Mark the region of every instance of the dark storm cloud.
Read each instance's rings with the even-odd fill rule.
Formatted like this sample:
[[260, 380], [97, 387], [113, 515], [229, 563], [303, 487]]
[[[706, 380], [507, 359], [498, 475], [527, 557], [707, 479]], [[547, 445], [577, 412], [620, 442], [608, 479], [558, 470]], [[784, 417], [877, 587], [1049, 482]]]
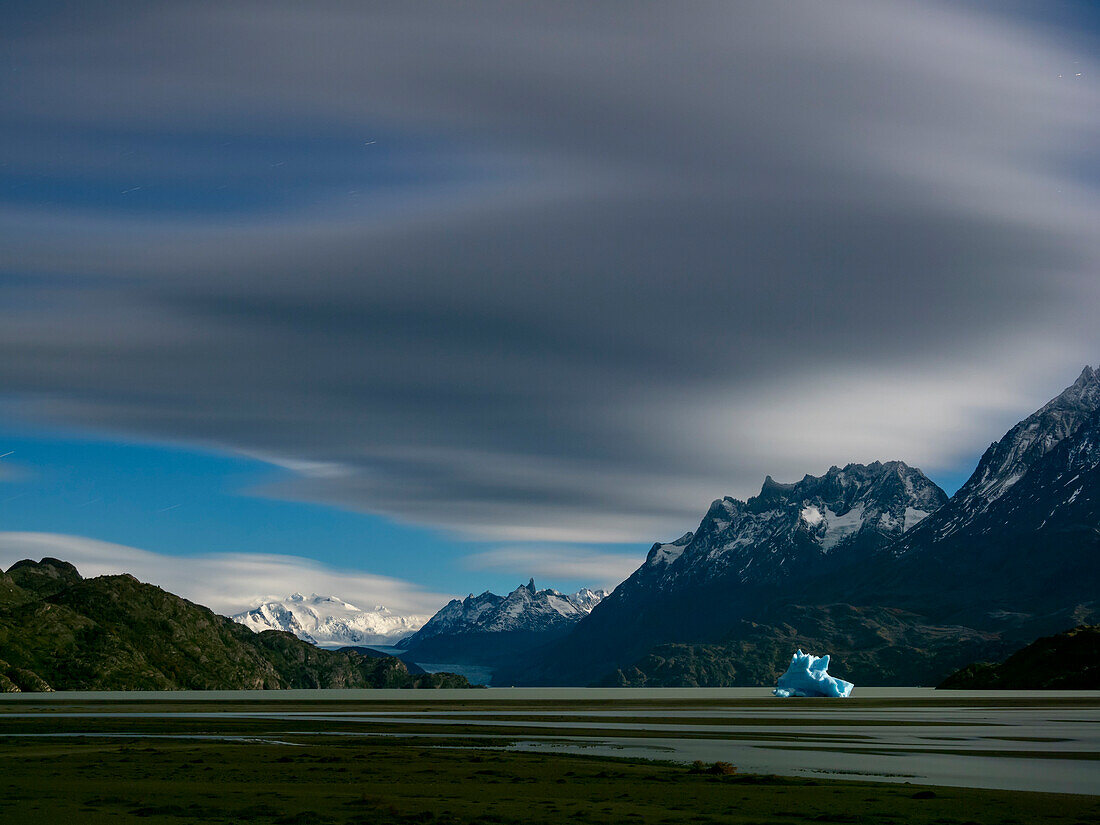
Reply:
[[218, 443], [296, 468], [301, 480], [273, 493], [331, 501], [482, 537], [539, 541], [653, 539], [686, 527], [713, 496], [749, 493], [765, 472], [788, 478], [848, 460], [902, 458], [935, 470], [976, 449], [1096, 359], [1096, 139], [1100, 120], [1094, 69], [1073, 43], [1015, 20], [933, 4], [833, 4], [464, 5], [375, 4], [146, 5], [17, 21], [7, 38], [17, 84], [3, 96], [2, 240], [11, 253], [0, 277], [0, 385], [36, 414], [124, 431]]

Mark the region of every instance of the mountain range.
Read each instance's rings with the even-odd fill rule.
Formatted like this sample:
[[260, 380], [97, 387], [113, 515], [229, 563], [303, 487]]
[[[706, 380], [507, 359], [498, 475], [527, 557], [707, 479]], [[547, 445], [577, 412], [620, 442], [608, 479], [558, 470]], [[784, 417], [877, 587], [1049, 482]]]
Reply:
[[592, 611], [606, 595], [605, 591], [586, 588], [572, 594], [564, 594], [552, 589], [538, 590], [532, 578], [527, 584], [518, 587], [505, 597], [487, 591], [477, 596], [471, 594], [464, 599], [451, 600], [414, 634], [398, 643], [397, 647], [404, 649], [406, 659], [478, 664], [492, 667], [500, 664], [521, 652], [547, 643], [562, 636]]
[[768, 683], [780, 673], [793, 645], [833, 654], [837, 672], [865, 684], [928, 684], [977, 659], [999, 659], [1039, 636], [1081, 624], [1097, 615], [1100, 582], [1100, 374], [1087, 366], [1075, 383], [988, 448], [968, 481], [950, 498], [920, 471], [899, 461], [852, 464], [787, 485], [766, 478], [759, 494], [745, 501], [727, 497], [713, 502], [696, 531], [671, 542], [654, 544], [642, 566], [565, 635], [507, 663], [495, 676], [496, 684], [683, 684], [738, 685]]
[[233, 620], [257, 632], [268, 630], [279, 630], [292, 633], [299, 638], [322, 647], [336, 647], [366, 645], [392, 645], [417, 631], [428, 620], [426, 616], [398, 615], [381, 605], [369, 610], [363, 610], [335, 596], [304, 595], [295, 593], [282, 600], [267, 601], [254, 608], [231, 616]]
[[[1012, 684], [1033, 679], [1054, 650], [1093, 650], [1096, 630], [1086, 629], [1011, 655], [1038, 638], [1100, 620], [1100, 373], [1088, 366], [1071, 386], [988, 447], [970, 478], [950, 498], [919, 470], [899, 461], [849, 464], [784, 485], [767, 476], [758, 495], [743, 500], [727, 497], [713, 501], [694, 532], [653, 545], [640, 567], [610, 594], [586, 589], [569, 595], [527, 583], [503, 597], [489, 592], [452, 601], [399, 644], [408, 660], [477, 665], [494, 670], [494, 685], [756, 685], [774, 683], [796, 648], [833, 655], [833, 671], [859, 685], [935, 684], [954, 672], [951, 684]], [[0, 690], [466, 686], [461, 676], [413, 673], [403, 661], [361, 649], [324, 650], [311, 643], [361, 643], [370, 632], [385, 636], [413, 629], [412, 622], [382, 610], [364, 611], [333, 597], [295, 595], [240, 614], [235, 621], [127, 575], [84, 579], [68, 562], [23, 560], [0, 574]], [[1008, 658], [1002, 666], [965, 666]]]

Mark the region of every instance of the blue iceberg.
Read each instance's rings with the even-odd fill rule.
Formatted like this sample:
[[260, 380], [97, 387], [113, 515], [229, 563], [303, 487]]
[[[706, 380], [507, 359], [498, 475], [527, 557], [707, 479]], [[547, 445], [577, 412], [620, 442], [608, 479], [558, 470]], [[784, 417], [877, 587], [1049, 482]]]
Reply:
[[850, 682], [828, 675], [827, 670], [830, 660], [829, 654], [821, 657], [804, 653], [799, 649], [792, 657], [791, 663], [787, 670], [778, 680], [774, 695], [781, 697], [816, 697], [845, 698], [849, 696], [854, 686]]

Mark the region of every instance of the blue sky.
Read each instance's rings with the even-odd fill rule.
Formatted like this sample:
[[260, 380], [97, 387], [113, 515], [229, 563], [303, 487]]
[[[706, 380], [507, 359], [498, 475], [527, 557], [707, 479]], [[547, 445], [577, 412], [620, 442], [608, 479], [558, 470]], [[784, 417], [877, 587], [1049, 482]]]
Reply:
[[[571, 591], [584, 586], [614, 585], [615, 574], [593, 577], [551, 562], [527, 567], [519, 561], [508, 570], [476, 562], [476, 555], [500, 546], [492, 543], [461, 541], [434, 530], [405, 525], [383, 517], [320, 504], [289, 501], [264, 494], [267, 487], [294, 475], [291, 470], [249, 457], [184, 446], [21, 425], [10, 415], [0, 431], [0, 518], [6, 532], [60, 533], [139, 548], [180, 560], [178, 567], [184, 576], [188, 558], [199, 564], [209, 555], [249, 553], [304, 557], [322, 562], [334, 571], [359, 571], [397, 579], [413, 579], [422, 590], [413, 603], [434, 605], [440, 594], [459, 596], [488, 589], [505, 593], [534, 575], [541, 585]], [[604, 568], [628, 572], [642, 560], [649, 544], [584, 545], [589, 558], [604, 561]], [[303, 587], [286, 578], [287, 593], [266, 593], [281, 596]], [[2, 546], [0, 551], [11, 556], [13, 548]], [[6, 557], [0, 564], [6, 566], [16, 559]]]
[[968, 3], [850, 0], [829, 4], [643, 4], [377, 4], [240, 0], [236, 3], [10, 3], [0, 49], [0, 454], [0, 544], [9, 555], [64, 551], [89, 572], [123, 567], [222, 608], [283, 590], [340, 587], [340, 596], [428, 612], [448, 595], [510, 588], [529, 577], [561, 589], [613, 583], [640, 561], [650, 543], [691, 530], [714, 497], [754, 495], [765, 475], [792, 480], [850, 462], [904, 459], [952, 491], [988, 443], [1068, 384], [1100, 352], [1099, 125], [1095, 3]]

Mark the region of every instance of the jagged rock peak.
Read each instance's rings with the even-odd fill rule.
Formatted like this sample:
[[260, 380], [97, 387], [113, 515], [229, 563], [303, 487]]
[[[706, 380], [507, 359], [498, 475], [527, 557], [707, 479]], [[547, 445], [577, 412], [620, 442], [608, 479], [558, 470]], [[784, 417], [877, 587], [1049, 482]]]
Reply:
[[1100, 408], [1100, 371], [1086, 365], [1077, 380], [1037, 411], [1016, 424], [1002, 439], [990, 445], [971, 477], [956, 494], [954, 503], [967, 510], [982, 510], [1002, 496], [1012, 486], [1040, 459], [1062, 440], [1076, 431], [1078, 427]]
[[930, 512], [946, 502], [946, 494], [918, 469], [896, 460], [884, 462], [875, 461], [868, 465], [849, 463], [842, 468], [834, 465], [822, 476], [805, 475], [799, 482], [779, 483], [768, 475], [758, 495], [745, 503], [755, 510], [797, 500], [820, 497], [835, 510], [837, 504], [848, 510], [856, 501], [871, 499], [906, 498], [910, 506]]
[[1057, 411], [1070, 411], [1091, 412], [1100, 408], [1100, 365], [1096, 368], [1086, 365], [1074, 383], [1067, 387], [1058, 395], [1052, 399], [1035, 413], [1024, 420], [1027, 421]]
[[[1023, 419], [986, 450], [972, 475], [943, 508], [897, 545], [894, 552], [900, 556], [917, 548], [930, 546], [956, 533], [965, 534], [979, 524], [982, 536], [998, 531], [1010, 521], [1018, 529], [1040, 529], [1057, 512], [1056, 521], [1069, 517], [1068, 506], [1076, 502], [1078, 510], [1091, 497], [1082, 474], [1091, 467], [1092, 443], [1100, 434], [1100, 370], [1086, 365], [1076, 381], [1034, 413]], [[1035, 506], [1044, 511], [1033, 519]]]
[[1086, 396], [1090, 396], [1095, 400], [1096, 395], [1100, 388], [1100, 364], [1095, 369], [1090, 365], [1085, 365], [1077, 380], [1061, 394], [1059, 398], [1065, 397], [1066, 402]]
[[[762, 486], [760, 495], [765, 495], [771, 492], [781, 492], [795, 489], [796, 483], [784, 483], [776, 482], [770, 474], [766, 476]], [[810, 478], [807, 474], [806, 478]]]
[[477, 633], [491, 633], [509, 631], [540, 631], [570, 624], [586, 616], [606, 595], [605, 591], [583, 588], [575, 594], [563, 594], [551, 588], [537, 590], [533, 578], [504, 597], [487, 591], [480, 596], [451, 601], [441, 609], [412, 637], [403, 641], [400, 646], [411, 647], [430, 638]]
[[833, 466], [822, 476], [805, 475], [799, 482], [778, 483], [769, 474], [758, 495], [744, 502], [728, 497], [714, 501], [697, 530], [673, 542], [654, 544], [642, 566], [623, 587], [623, 598], [635, 588], [673, 590], [683, 581], [708, 581], [730, 577], [745, 583], [776, 581], [842, 550], [869, 553], [895, 539], [947, 502], [947, 495], [920, 471], [900, 461], [874, 462], [868, 465], [850, 463], [842, 467]]

